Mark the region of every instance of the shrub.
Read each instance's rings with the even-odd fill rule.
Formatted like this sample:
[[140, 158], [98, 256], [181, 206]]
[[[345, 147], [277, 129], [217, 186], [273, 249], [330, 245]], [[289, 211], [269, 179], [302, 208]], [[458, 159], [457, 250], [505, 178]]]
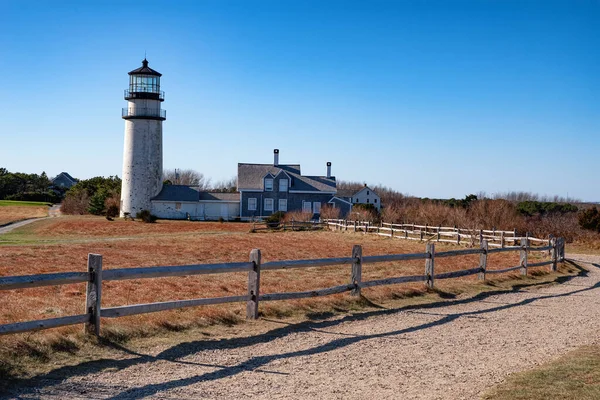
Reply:
[[265, 219], [265, 223], [266, 222], [268, 227], [274, 228], [278, 227], [280, 222], [284, 219], [285, 215], [286, 214], [282, 211], [277, 211]]
[[287, 212], [284, 216], [283, 221], [288, 222], [294, 221], [307, 222], [311, 220], [313, 216], [313, 212], [295, 211], [290, 211], [292, 212]]
[[326, 204], [328, 205], [323, 205], [320, 212], [321, 218], [328, 219], [339, 219], [340, 217], [340, 209], [332, 206], [333, 205]]
[[600, 213], [597, 208], [598, 207], [594, 207], [587, 210], [582, 211], [578, 216], [579, 226], [584, 229], [589, 230], [600, 232]]
[[157, 217], [151, 214], [152, 213], [148, 210], [142, 210], [136, 214], [136, 218], [140, 219], [145, 223], [155, 223], [157, 219]]

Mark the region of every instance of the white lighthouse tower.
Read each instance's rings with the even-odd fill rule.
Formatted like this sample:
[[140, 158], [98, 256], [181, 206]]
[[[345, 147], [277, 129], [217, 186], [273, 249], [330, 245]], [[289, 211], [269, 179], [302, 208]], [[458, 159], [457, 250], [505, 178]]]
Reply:
[[161, 103], [164, 99], [164, 93], [160, 89], [160, 73], [148, 67], [148, 61], [144, 59], [141, 67], [130, 72], [129, 88], [125, 92], [125, 98], [128, 102], [127, 108], [122, 108], [122, 117], [125, 121], [125, 132], [120, 214], [122, 218], [126, 212], [134, 216], [141, 210], [151, 210], [151, 201], [162, 189], [163, 164], [162, 157], [162, 123], [166, 118], [166, 111], [161, 109]]

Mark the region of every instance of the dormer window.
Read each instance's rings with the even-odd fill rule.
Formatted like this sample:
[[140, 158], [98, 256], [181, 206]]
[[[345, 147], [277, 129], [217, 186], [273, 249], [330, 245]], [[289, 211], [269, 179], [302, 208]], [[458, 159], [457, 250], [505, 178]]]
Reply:
[[288, 190], [288, 180], [286, 179], [280, 179], [279, 182], [279, 191], [282, 192], [287, 192]]
[[271, 178], [265, 178], [264, 183], [265, 191], [273, 191], [273, 179]]

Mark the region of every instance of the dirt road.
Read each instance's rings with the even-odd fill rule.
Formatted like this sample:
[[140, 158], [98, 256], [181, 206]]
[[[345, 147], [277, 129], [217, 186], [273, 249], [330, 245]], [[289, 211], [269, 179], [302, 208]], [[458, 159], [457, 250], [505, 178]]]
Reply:
[[58, 370], [15, 391], [12, 395], [22, 398], [98, 398], [121, 399], [155, 398], [254, 399], [473, 399], [510, 373], [526, 369], [547, 361], [577, 346], [600, 342], [600, 257], [572, 256], [590, 271], [555, 286], [528, 287], [506, 294], [483, 294], [470, 298], [457, 298], [429, 306], [370, 312], [278, 328], [261, 335], [217, 341], [191, 337], [194, 341], [169, 348], [158, 348], [147, 354], [124, 353], [120, 359], [91, 362], [77, 367]]

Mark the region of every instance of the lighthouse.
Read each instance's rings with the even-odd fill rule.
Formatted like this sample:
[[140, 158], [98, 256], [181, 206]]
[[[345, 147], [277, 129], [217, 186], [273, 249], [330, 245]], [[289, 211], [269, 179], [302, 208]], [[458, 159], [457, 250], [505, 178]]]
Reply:
[[124, 98], [128, 101], [127, 107], [122, 109], [122, 117], [125, 121], [125, 129], [120, 214], [122, 218], [126, 212], [133, 216], [141, 210], [151, 210], [151, 199], [157, 195], [162, 189], [163, 166], [162, 155], [162, 123], [166, 118], [166, 111], [161, 109], [161, 104], [164, 100], [164, 92], [160, 90], [160, 73], [148, 67], [148, 61], [144, 59], [141, 67], [129, 72], [129, 88], [125, 90]]

